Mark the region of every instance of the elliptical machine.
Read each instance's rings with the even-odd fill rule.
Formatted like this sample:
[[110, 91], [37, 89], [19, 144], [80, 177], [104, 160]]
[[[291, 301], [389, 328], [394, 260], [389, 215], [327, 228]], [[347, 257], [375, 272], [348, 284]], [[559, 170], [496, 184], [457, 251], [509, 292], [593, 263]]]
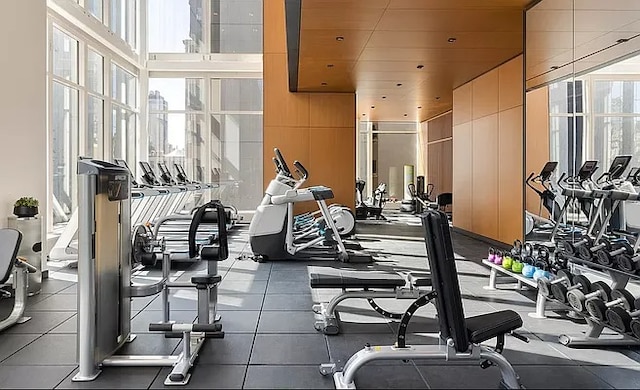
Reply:
[[[275, 155], [274, 162], [277, 168], [276, 175], [267, 188], [263, 199], [252, 219], [249, 230], [250, 242], [253, 253], [262, 260], [296, 259], [339, 260], [346, 262], [372, 262], [370, 255], [347, 250], [331, 212], [325, 201], [334, 197], [331, 189], [323, 186], [318, 186], [301, 189], [301, 185], [308, 179], [308, 170], [298, 161], [293, 162], [299, 179], [294, 177], [279, 150], [274, 148]], [[325, 227], [312, 226], [299, 233], [295, 231], [293, 208], [294, 202], [315, 201], [319, 207]]]
[[364, 199], [363, 193], [366, 183], [363, 179], [356, 179], [356, 220], [365, 220], [371, 217], [377, 220], [387, 220], [382, 214], [386, 200], [385, 196], [386, 192], [386, 183], [380, 183], [374, 192], [374, 196], [371, 202], [367, 203]]

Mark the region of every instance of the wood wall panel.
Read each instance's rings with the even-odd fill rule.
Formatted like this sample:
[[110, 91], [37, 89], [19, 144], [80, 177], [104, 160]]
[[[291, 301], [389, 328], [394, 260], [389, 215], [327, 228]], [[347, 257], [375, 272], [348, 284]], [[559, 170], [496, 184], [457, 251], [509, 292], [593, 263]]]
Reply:
[[281, 0], [263, 0], [263, 53], [268, 54], [273, 53], [282, 54], [287, 52], [286, 46], [285, 17], [285, 2]]
[[447, 113], [449, 114], [442, 115], [434, 119], [428, 121], [428, 142], [432, 142], [446, 138], [450, 138], [452, 135], [453, 122], [453, 117], [452, 113]]
[[453, 225], [465, 230], [472, 231], [472, 210], [473, 206], [472, 199], [473, 194], [471, 190], [473, 175], [472, 157], [473, 153], [472, 142], [472, 122], [468, 122], [454, 126], [453, 131], [453, 202]]
[[472, 120], [472, 83], [468, 83], [456, 88], [453, 92], [453, 125], [456, 125], [466, 123]]
[[472, 118], [475, 120], [498, 112], [499, 90], [498, 91], [499, 74], [498, 69], [494, 69], [473, 80], [472, 85]]
[[[517, 238], [522, 238], [523, 232], [523, 154], [523, 104], [517, 97], [523, 92], [522, 58], [518, 57], [455, 90], [454, 95], [453, 170], [453, 187], [454, 201], [453, 206], [454, 226], [506, 243], [511, 243]], [[473, 118], [469, 117], [466, 110], [469, 99], [473, 102]], [[466, 122], [457, 124], [457, 118], [469, 118]], [[462, 107], [462, 115], [456, 112], [456, 107]], [[456, 97], [462, 97], [462, 102], [456, 101]], [[467, 95], [471, 88], [471, 98]], [[511, 107], [503, 110], [499, 107]], [[462, 88], [462, 93], [458, 92]]]
[[522, 73], [523, 75], [523, 63], [522, 56], [518, 56], [518, 57], [506, 63], [498, 68], [499, 76], [499, 111], [507, 110], [514, 107], [523, 105], [523, 89], [517, 87], [523, 85]]
[[[532, 172], [538, 173], [543, 166], [550, 158], [549, 133], [549, 105], [548, 86], [529, 91], [526, 96], [526, 143], [527, 147], [526, 154], [526, 175]], [[540, 197], [530, 189], [526, 189], [526, 207], [528, 211], [537, 214], [539, 210]], [[548, 212], [543, 214], [544, 216], [548, 216]]]
[[354, 115], [355, 111], [355, 95], [352, 93], [311, 93], [309, 96], [309, 127], [354, 127], [356, 119]]
[[288, 89], [287, 59], [285, 54], [269, 54], [263, 56], [263, 69], [264, 117], [263, 119], [265, 127], [276, 126], [309, 126], [309, 93], [290, 93]]
[[499, 113], [499, 138], [498, 145], [499, 149], [498, 182], [498, 193], [499, 206], [498, 210], [499, 226], [498, 236], [500, 241], [510, 243], [517, 239], [522, 240], [523, 209], [522, 182], [522, 157], [523, 137], [522, 133], [523, 107], [521, 105]]
[[310, 141], [308, 128], [304, 127], [269, 127], [265, 126], [263, 138], [264, 151], [263, 155], [264, 165], [264, 182], [265, 188], [273, 178], [275, 170], [272, 158], [274, 157], [273, 148], [278, 147], [286, 159], [290, 169], [293, 169], [292, 164], [294, 160], [300, 160], [306, 167], [309, 163], [309, 149]]
[[471, 189], [473, 204], [472, 209], [473, 231], [485, 236], [494, 238], [498, 236], [498, 156], [499, 152], [498, 143], [498, 114], [494, 113], [483, 117], [474, 121], [472, 127], [472, 145], [473, 177]]
[[452, 192], [453, 160], [453, 152], [452, 147], [453, 143], [451, 139], [449, 140], [431, 143], [427, 145], [428, 167], [426, 178], [428, 183], [434, 184], [434, 190], [432, 194], [433, 200], [439, 193]]
[[309, 128], [309, 165], [317, 169], [310, 172], [309, 185], [326, 185], [331, 182], [331, 187], [334, 192], [335, 197], [330, 203], [340, 203], [353, 209], [355, 205], [355, 156], [354, 151], [356, 146], [353, 127]]

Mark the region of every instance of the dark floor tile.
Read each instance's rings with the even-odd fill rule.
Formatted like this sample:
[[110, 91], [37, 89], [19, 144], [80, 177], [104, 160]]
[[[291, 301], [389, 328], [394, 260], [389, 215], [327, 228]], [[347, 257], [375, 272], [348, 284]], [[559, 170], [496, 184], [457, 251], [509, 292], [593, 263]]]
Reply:
[[37, 334], [42, 334], [48, 332], [73, 316], [75, 312], [56, 312], [34, 311], [24, 315], [32, 318], [28, 321], [21, 324], [17, 324], [4, 331], [5, 334], [32, 333]]
[[[347, 360], [354, 354], [361, 350], [368, 344], [374, 346], [380, 346], [393, 345], [396, 341], [396, 336], [390, 333], [385, 334], [377, 333], [371, 334], [343, 334], [331, 336], [327, 336], [327, 340], [329, 351], [330, 361], [336, 364], [337, 369], [342, 369]], [[370, 363], [372, 364], [393, 365], [402, 364], [402, 361], [389, 361]]]
[[27, 365], [72, 365], [76, 364], [76, 339], [75, 335], [52, 334], [45, 334], [16, 353], [3, 362], [3, 365], [22, 366]]
[[220, 294], [264, 294], [266, 290], [267, 285], [267, 281], [249, 280], [223, 280], [220, 284], [218, 290]]
[[67, 334], [73, 334], [77, 333], [77, 317], [74, 313], [70, 318], [66, 320], [56, 327], [49, 331], [49, 333], [54, 334], [66, 333]]
[[58, 294], [77, 294], [77, 283], [75, 283], [70, 286], [58, 292]]
[[477, 363], [469, 366], [465, 365], [450, 365], [443, 361], [441, 365], [435, 365], [417, 366], [426, 381], [431, 388], [482, 389], [497, 389], [501, 378], [499, 369], [492, 367], [483, 370]]
[[101, 373], [94, 381], [86, 382], [73, 382], [72, 377], [78, 372], [75, 369], [56, 389], [105, 389], [109, 388], [132, 389], [148, 389], [154, 381], [161, 369], [157, 367], [104, 367]]
[[562, 388], [585, 389], [605, 389], [612, 388], [608, 384], [586, 369], [582, 367], [576, 367], [536, 366], [520, 366], [515, 368], [521, 379], [521, 383], [527, 388], [537, 388], [558, 389]]
[[290, 366], [266, 365], [260, 366], [250, 365], [248, 368], [244, 388], [253, 389], [322, 389], [324, 388], [329, 389], [334, 388], [333, 382], [331, 376], [324, 377], [320, 374], [317, 366]]
[[223, 311], [229, 310], [230, 311], [246, 310], [251, 311], [257, 311], [261, 310], [265, 295], [257, 294], [220, 294], [218, 297], [218, 310]]
[[314, 303], [311, 294], [266, 294], [264, 304], [262, 310], [265, 311], [310, 311]]
[[[131, 333], [153, 333], [157, 334], [157, 332], [149, 332], [149, 324], [152, 323], [163, 322], [163, 311], [148, 310], [144, 310], [135, 315], [131, 322]], [[188, 311], [172, 311], [169, 320], [178, 323], [193, 323], [196, 318], [196, 313]]]
[[52, 279], [53, 278], [43, 279], [41, 286], [41, 293], [50, 294], [55, 294], [76, 284], [76, 283], [68, 281]]
[[223, 339], [208, 339], [203, 346], [199, 354], [198, 364], [217, 364], [230, 365], [239, 364], [248, 364], [255, 336], [252, 334], [234, 334], [226, 333]]
[[41, 336], [40, 334], [0, 334], [0, 361], [4, 360], [19, 350], [23, 348]]
[[260, 315], [260, 320], [258, 326], [258, 333], [314, 333], [318, 332], [314, 328], [315, 319], [314, 314], [311, 310], [305, 311], [263, 311]]
[[271, 282], [299, 282], [307, 284], [309, 283], [309, 271], [305, 269], [295, 270], [272, 270], [269, 280]]
[[[243, 384], [246, 370], [246, 366], [242, 365], [204, 365], [200, 361], [192, 368], [189, 383], [181, 388], [204, 389], [241, 389]], [[167, 376], [171, 372], [170, 368], [163, 368], [150, 388], [171, 388], [175, 390], [176, 386], [165, 386], [164, 382]]]
[[69, 365], [67, 366], [0, 366], [0, 388], [5, 389], [21, 388], [32, 389], [50, 389], [54, 387], [72, 372], [76, 369], [76, 365]]
[[32, 305], [28, 306], [29, 312], [34, 311], [77, 311], [77, 295], [69, 295], [57, 294], [46, 298]]
[[255, 333], [258, 323], [260, 312], [258, 311], [245, 311], [240, 310], [236, 311], [219, 311], [221, 318], [221, 322], [225, 333]]
[[584, 368], [595, 375], [602, 380], [615, 388], [640, 389], [640, 368], [639, 364], [634, 366], [621, 366], [617, 367], [611, 366], [585, 366]]
[[308, 282], [284, 282], [286, 281], [279, 282], [275, 282], [269, 281], [266, 292], [268, 294], [310, 294], [311, 290]]
[[328, 361], [328, 355], [325, 341], [323, 335], [308, 335], [296, 334], [282, 335], [258, 334], [255, 339], [254, 346], [250, 362], [250, 364], [284, 365], [307, 364], [320, 364]]
[[131, 343], [125, 343], [117, 352], [118, 355], [171, 355], [174, 353], [179, 353], [182, 347], [176, 348], [181, 341], [181, 339], [175, 338], [166, 338], [162, 332], [154, 332], [154, 334], [146, 334], [144, 333], [136, 334], [136, 338]]
[[389, 389], [393, 388], [398, 389], [423, 388], [428, 388], [420, 372], [411, 362], [397, 366], [365, 365], [355, 374], [355, 383], [357, 388], [366, 389]]
[[152, 302], [156, 300], [160, 300], [160, 299], [159, 295], [152, 295], [154, 296], [145, 297], [133, 298], [131, 301], [131, 310], [135, 312], [135, 311], [139, 311], [145, 309]]

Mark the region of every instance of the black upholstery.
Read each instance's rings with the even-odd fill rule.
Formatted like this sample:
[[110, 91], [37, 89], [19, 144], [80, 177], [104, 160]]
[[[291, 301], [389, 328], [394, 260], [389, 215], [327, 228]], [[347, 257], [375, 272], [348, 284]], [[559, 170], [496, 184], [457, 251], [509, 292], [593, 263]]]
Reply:
[[385, 288], [394, 289], [405, 285], [405, 279], [396, 273], [389, 273], [370, 271], [363, 272], [361, 271], [349, 271], [335, 270], [334, 272], [318, 273], [313, 272], [309, 274], [310, 280], [310, 286], [313, 288]]
[[18, 253], [22, 237], [22, 235], [18, 230], [6, 228], [0, 230], [0, 283], [5, 283], [11, 275], [14, 263]]
[[427, 273], [412, 273], [413, 280], [412, 284], [417, 287], [427, 287], [432, 286], [432, 283], [431, 274]]
[[445, 340], [449, 338], [453, 339], [456, 350], [460, 352], [468, 351], [470, 343], [478, 343], [514, 330], [522, 326], [522, 320], [518, 314], [510, 310], [501, 311], [473, 317], [465, 319], [459, 285], [451, 236], [446, 214], [439, 211], [431, 210], [421, 216], [425, 234], [425, 240], [433, 286], [436, 296], [436, 304], [439, 320], [441, 337]]
[[327, 188], [317, 187], [312, 187], [308, 189], [313, 195], [315, 200], [322, 200], [333, 199], [334, 195], [331, 189]]
[[480, 343], [495, 337], [501, 334], [507, 333], [521, 327], [523, 323], [521, 317], [515, 312], [511, 310], [505, 310], [497, 312], [485, 314], [472, 317], [466, 318], [467, 333], [469, 338], [472, 343]]
[[[199, 250], [202, 260], [209, 260], [218, 261], [228, 259], [228, 247], [226, 223], [226, 211], [223, 205], [219, 201], [215, 200], [200, 207], [194, 212], [189, 229], [188, 237], [189, 251], [189, 258], [197, 257]], [[218, 232], [216, 245], [212, 245], [199, 247], [196, 241], [196, 234], [200, 225], [203, 221], [204, 216], [212, 213], [216, 213], [217, 228]]]
[[200, 252], [200, 256], [202, 260], [209, 261], [220, 261], [225, 259], [221, 259], [220, 248], [216, 246], [211, 245], [209, 246], [203, 246]]
[[191, 278], [191, 283], [198, 285], [212, 285], [221, 282], [222, 278], [220, 275], [205, 275], [203, 276], [195, 276]]

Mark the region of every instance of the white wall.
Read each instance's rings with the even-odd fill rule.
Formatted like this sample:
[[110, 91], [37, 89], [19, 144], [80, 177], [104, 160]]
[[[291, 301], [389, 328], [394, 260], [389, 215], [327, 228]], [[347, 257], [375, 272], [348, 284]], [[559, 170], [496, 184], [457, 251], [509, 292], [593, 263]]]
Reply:
[[404, 176], [403, 169], [404, 165], [413, 165], [415, 173], [416, 159], [416, 150], [417, 134], [402, 134], [382, 133], [378, 135], [377, 151], [378, 167], [378, 183], [387, 183], [387, 196], [402, 199], [404, 198]]
[[40, 201], [40, 217], [46, 216], [47, 153], [46, 58], [46, 49], [47, 13], [46, 0], [1, 0], [0, 5], [0, 71], [2, 83], [0, 89], [0, 227], [7, 227], [7, 217], [12, 215], [14, 201], [22, 196], [34, 196]]

